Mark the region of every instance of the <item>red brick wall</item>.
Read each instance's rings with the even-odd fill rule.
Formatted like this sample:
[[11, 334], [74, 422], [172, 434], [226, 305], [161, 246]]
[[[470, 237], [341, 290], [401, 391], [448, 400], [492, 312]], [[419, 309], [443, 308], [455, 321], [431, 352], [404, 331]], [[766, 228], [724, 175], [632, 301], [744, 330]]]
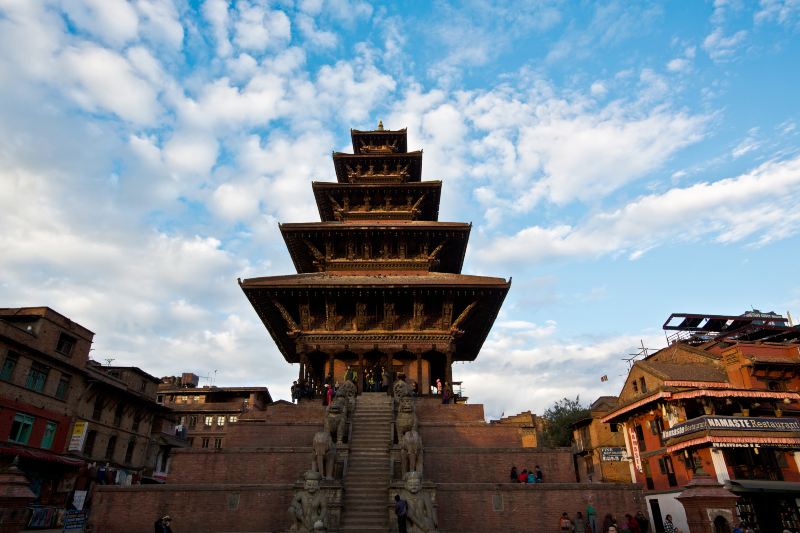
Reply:
[[426, 446], [424, 453], [424, 474], [426, 479], [439, 483], [453, 482], [476, 483], [508, 483], [511, 466], [516, 466], [520, 472], [523, 469], [533, 469], [538, 464], [542, 470], [545, 483], [555, 482], [572, 483], [576, 481], [573, 467], [571, 451], [565, 448], [555, 449], [510, 449], [430, 448]]
[[[573, 519], [577, 510], [585, 514], [587, 503], [591, 500], [597, 513], [599, 527], [605, 514], [610, 513], [619, 520], [627, 513], [635, 514], [639, 510], [645, 511], [641, 489], [636, 485], [562, 484], [522, 485], [516, 484], [458, 484], [438, 484], [436, 489], [439, 521], [441, 531], [465, 533], [506, 532], [520, 532], [555, 533], [559, 531], [558, 520], [562, 512], [567, 512]], [[494, 510], [493, 500], [502, 498], [502, 510]]]
[[521, 437], [518, 428], [511, 426], [490, 425], [482, 423], [467, 423], [443, 425], [437, 422], [427, 423], [421, 422], [419, 430], [425, 447], [443, 447], [522, 448]]
[[302, 474], [311, 467], [311, 447], [307, 447], [233, 451], [225, 450], [207, 450], [177, 451], [171, 460], [168, 484], [192, 484], [207, 483], [211, 484], [244, 483], [292, 483], [301, 478]]
[[420, 421], [429, 422], [439, 421], [443, 422], [447, 421], [452, 422], [485, 422], [484, 415], [484, 409], [482, 404], [451, 404], [443, 405], [440, 398], [419, 398], [416, 403], [416, 412]]
[[[289, 517], [287, 511], [294, 492], [292, 485], [185, 485], [174, 488], [168, 485], [156, 485], [129, 487], [96, 486], [93, 498], [90, 521], [97, 533], [140, 533], [152, 531], [155, 520], [168, 513], [173, 520], [172, 529], [178, 532], [207, 533], [226, 531], [248, 532], [283, 531], [289, 528]], [[238, 505], [232, 505], [238, 496]]]
[[315, 433], [323, 429], [322, 419], [317, 423], [273, 423], [257, 422], [247, 423], [239, 422], [230, 426], [225, 445], [226, 448], [262, 448], [276, 446], [299, 446], [306, 447], [311, 445]]

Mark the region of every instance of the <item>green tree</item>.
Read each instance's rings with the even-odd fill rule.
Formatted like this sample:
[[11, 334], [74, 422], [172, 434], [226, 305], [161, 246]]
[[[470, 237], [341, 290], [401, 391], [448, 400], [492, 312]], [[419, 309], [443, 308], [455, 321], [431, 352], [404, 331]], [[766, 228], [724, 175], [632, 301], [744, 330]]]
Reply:
[[569, 446], [571, 442], [571, 437], [572, 431], [570, 426], [577, 421], [590, 416], [590, 409], [586, 406], [582, 405], [578, 396], [573, 400], [565, 397], [561, 400], [557, 401], [544, 412], [543, 417], [546, 422], [544, 430], [544, 437], [545, 445], [550, 447]]

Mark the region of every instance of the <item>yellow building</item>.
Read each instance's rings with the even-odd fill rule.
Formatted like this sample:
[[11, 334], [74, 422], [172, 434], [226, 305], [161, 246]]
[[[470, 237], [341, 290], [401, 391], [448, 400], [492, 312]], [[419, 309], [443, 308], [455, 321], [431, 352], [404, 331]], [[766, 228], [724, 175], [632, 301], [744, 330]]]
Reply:
[[617, 431], [616, 424], [602, 423], [601, 418], [617, 406], [617, 397], [611, 396], [602, 396], [591, 405], [589, 416], [574, 423], [572, 427], [573, 433], [573, 453], [576, 475], [579, 482], [597, 482], [630, 483], [630, 470], [623, 433]]

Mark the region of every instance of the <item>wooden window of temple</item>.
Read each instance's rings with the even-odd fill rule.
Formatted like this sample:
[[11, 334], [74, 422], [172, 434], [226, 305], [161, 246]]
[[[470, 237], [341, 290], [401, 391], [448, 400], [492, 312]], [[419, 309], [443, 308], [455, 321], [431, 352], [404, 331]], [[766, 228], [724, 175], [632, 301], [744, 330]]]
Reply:
[[223, 439], [221, 438], [217, 438], [215, 439], [214, 448], [217, 449], [222, 449], [222, 445]]
[[141, 421], [141, 417], [142, 419], [141, 413], [137, 412], [134, 414], [132, 426], [131, 430], [138, 433], [140, 425]]
[[95, 400], [92, 415], [92, 419], [97, 420], [101, 420], [104, 404], [104, 400], [103, 397], [98, 395]]
[[201, 448], [208, 448], [210, 439], [206, 437], [203, 437], [201, 441]]
[[640, 389], [641, 393], [645, 393], [647, 392], [647, 388], [644, 376], [639, 378]]
[[210, 428], [213, 424], [214, 420], [214, 417], [212, 416], [205, 416], [204, 421], [204, 425], [206, 428]]
[[217, 426], [220, 427], [224, 426], [226, 417], [223, 415], [217, 417]]
[[639, 391], [637, 381], [634, 379], [632, 382], [632, 387], [634, 394], [638, 394]]
[[197, 423], [197, 416], [195, 415], [191, 415], [189, 416], [188, 417], [188, 426], [190, 429], [194, 429], [196, 427]]
[[230, 415], [232, 416], [229, 416], [229, 423], [234, 423], [238, 421], [238, 416], [234, 415]]

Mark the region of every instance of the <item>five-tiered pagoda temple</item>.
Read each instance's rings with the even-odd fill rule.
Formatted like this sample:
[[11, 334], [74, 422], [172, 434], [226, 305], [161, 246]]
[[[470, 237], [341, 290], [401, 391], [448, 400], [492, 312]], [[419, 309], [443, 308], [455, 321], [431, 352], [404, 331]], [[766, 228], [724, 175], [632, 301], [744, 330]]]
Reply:
[[337, 182], [314, 182], [312, 186], [322, 222], [281, 224], [280, 228], [298, 274], [239, 280], [243, 290], [289, 363], [300, 363], [299, 377], [318, 391], [325, 382], [343, 382], [348, 365], [358, 372], [357, 387], [363, 388], [365, 375], [380, 378], [383, 370], [419, 385], [419, 391], [426, 394], [437, 379], [451, 383], [453, 361], [474, 361], [496, 317], [511, 283], [503, 278], [461, 275], [471, 224], [437, 221], [442, 181], [421, 181], [422, 151], [407, 151], [407, 130], [385, 130], [381, 122], [375, 131], [350, 130], [354, 153], [332, 153]]

